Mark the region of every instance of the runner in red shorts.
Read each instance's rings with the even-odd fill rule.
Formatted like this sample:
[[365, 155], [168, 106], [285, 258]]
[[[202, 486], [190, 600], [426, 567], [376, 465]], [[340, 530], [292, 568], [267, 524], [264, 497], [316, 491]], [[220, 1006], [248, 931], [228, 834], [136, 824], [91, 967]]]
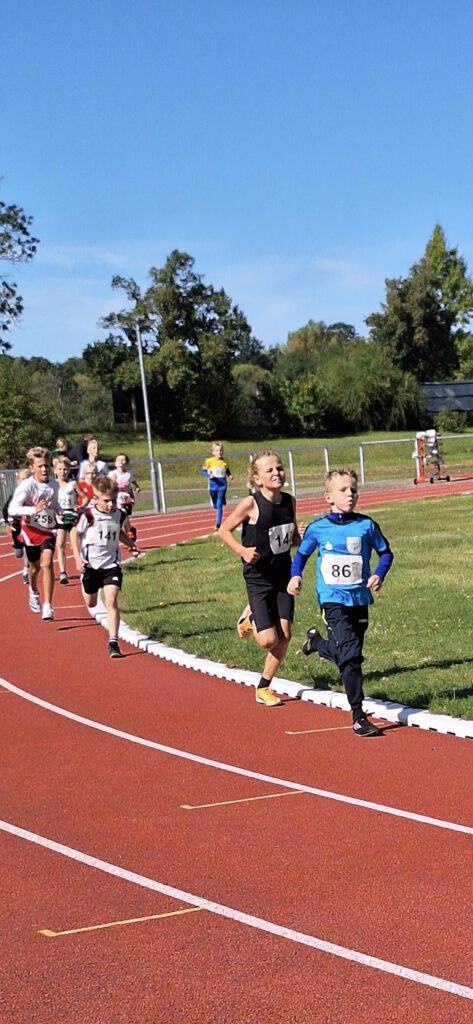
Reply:
[[[34, 613], [42, 613], [43, 620], [54, 620], [54, 613], [52, 603], [54, 583], [53, 559], [56, 541], [56, 520], [57, 504], [53, 487], [49, 484], [51, 459], [49, 451], [42, 447], [33, 447], [27, 453], [27, 461], [31, 475], [19, 484], [12, 497], [9, 510], [11, 515], [21, 517], [21, 527], [19, 539], [24, 545], [29, 565], [29, 606]], [[39, 575], [42, 569], [43, 599], [42, 609], [38, 589]]]

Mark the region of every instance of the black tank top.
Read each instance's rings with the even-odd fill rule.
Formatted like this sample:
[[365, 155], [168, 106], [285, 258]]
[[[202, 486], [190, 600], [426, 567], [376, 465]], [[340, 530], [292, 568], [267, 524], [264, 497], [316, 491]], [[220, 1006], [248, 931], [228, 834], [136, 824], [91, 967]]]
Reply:
[[286, 492], [281, 493], [281, 501], [277, 504], [266, 499], [260, 492], [256, 492], [253, 496], [259, 510], [259, 514], [257, 522], [253, 524], [245, 522], [242, 529], [242, 543], [244, 547], [255, 547], [260, 555], [258, 562], [252, 565], [243, 562], [244, 576], [274, 575], [287, 574], [291, 563], [290, 551], [295, 527], [294, 514], [294, 502], [292, 496]]

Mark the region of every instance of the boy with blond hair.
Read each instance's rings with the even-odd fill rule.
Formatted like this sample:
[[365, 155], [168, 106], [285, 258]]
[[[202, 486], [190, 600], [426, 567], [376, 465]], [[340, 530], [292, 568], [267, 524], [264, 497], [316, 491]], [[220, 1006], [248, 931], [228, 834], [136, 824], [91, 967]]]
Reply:
[[[288, 592], [296, 597], [300, 592], [304, 567], [310, 555], [318, 549], [316, 568], [316, 593], [328, 633], [325, 639], [315, 627], [309, 629], [302, 650], [305, 655], [316, 653], [323, 659], [333, 662], [338, 667], [352, 712], [353, 730], [356, 735], [364, 737], [379, 735], [379, 730], [367, 717], [363, 710], [362, 703], [364, 698], [362, 669], [364, 637], [368, 626], [368, 607], [373, 601], [373, 594], [378, 593], [391, 566], [393, 557], [389, 544], [377, 523], [368, 516], [355, 513], [358, 496], [358, 477], [353, 469], [339, 468], [326, 473], [325, 499], [330, 507], [330, 512], [312, 522], [307, 528], [292, 563]], [[379, 555], [379, 563], [372, 574], [370, 567], [370, 557], [373, 550]]]
[[[51, 461], [49, 452], [46, 448], [38, 446], [30, 449], [26, 456], [30, 475], [17, 486], [10, 503], [9, 515], [21, 517], [21, 529], [18, 538], [24, 545], [29, 565], [29, 607], [35, 613], [42, 613], [43, 620], [54, 620], [52, 604], [54, 585], [53, 559], [56, 541], [56, 514], [58, 507], [53, 488], [49, 482]], [[39, 574], [42, 570], [42, 577], [44, 601], [42, 607], [38, 587]]]

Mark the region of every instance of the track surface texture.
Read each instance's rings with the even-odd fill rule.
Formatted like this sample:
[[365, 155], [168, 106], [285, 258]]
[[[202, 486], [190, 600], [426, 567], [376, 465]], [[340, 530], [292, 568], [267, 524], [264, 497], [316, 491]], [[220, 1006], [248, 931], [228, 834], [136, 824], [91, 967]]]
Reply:
[[[167, 663], [124, 644], [121, 662], [107, 660], [105, 633], [82, 607], [78, 578], [55, 590], [56, 621], [44, 622], [27, 609], [27, 595], [7, 538], [0, 538], [0, 595], [3, 631], [0, 690], [1, 791], [0, 854], [2, 957], [0, 1020], [6, 1024], [359, 1024], [470, 1024], [473, 1020], [472, 902], [473, 742], [385, 723], [381, 740], [359, 740], [342, 713], [289, 698], [274, 712], [255, 704], [252, 690]], [[186, 511], [139, 521], [140, 545], [145, 549], [206, 535], [214, 524], [210, 511]], [[360, 507], [472, 491], [470, 482], [418, 488], [408, 487], [366, 494]], [[300, 499], [298, 512], [304, 519], [324, 508], [321, 499]]]

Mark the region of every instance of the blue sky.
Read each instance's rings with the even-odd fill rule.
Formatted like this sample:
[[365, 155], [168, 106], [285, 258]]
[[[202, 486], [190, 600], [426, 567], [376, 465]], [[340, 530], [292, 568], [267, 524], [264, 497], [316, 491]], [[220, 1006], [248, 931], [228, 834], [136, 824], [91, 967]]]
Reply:
[[65, 4], [56, 0], [11, 0], [7, 10], [8, 38], [2, 54], [2, 145], [0, 197], [23, 207], [34, 219], [33, 230], [41, 242], [33, 263], [7, 271], [17, 283], [25, 301], [24, 323], [10, 335], [14, 355], [44, 355], [56, 362], [81, 353], [87, 344], [106, 335], [97, 328], [97, 319], [121, 304], [109, 285], [114, 274], [132, 276], [146, 288], [150, 266], [161, 266], [173, 247], [190, 253], [207, 282], [226, 290], [245, 313], [257, 337], [266, 344], [281, 343], [308, 320], [346, 321], [365, 334], [364, 318], [384, 301], [384, 278], [404, 275], [421, 255], [436, 222], [443, 224], [449, 243], [458, 246], [473, 273], [472, 176], [473, 5], [470, 0], [118, 0], [83, 0]]

